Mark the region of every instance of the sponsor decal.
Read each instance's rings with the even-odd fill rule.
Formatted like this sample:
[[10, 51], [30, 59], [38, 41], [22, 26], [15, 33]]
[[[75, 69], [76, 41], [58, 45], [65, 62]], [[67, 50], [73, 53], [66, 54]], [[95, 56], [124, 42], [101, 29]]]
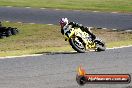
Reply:
[[128, 74], [87, 74], [84, 69], [80, 66], [78, 69], [78, 73], [76, 77], [76, 80], [79, 85], [83, 85], [87, 83], [93, 83], [96, 84], [94, 83], [103, 84], [101, 83], [106, 84], [119, 84], [130, 83], [131, 81], [131, 76]]

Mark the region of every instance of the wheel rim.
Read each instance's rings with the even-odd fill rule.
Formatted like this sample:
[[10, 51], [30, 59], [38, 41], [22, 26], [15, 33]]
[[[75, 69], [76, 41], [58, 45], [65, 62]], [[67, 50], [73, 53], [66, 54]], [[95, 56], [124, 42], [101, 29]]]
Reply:
[[85, 48], [82, 42], [77, 38], [76, 38], [74, 39], [73, 40], [74, 44], [79, 48], [81, 49], [85, 49]]

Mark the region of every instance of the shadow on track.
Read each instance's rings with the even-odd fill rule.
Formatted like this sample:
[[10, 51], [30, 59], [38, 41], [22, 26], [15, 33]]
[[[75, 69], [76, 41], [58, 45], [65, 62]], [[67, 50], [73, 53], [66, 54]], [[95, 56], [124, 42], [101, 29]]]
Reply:
[[43, 54], [50, 55], [63, 54], [77, 54], [79, 53], [75, 51], [73, 52], [44, 52], [34, 53], [37, 54]]
[[50, 55], [63, 54], [85, 54], [91, 52], [99, 52], [97, 51], [87, 51], [84, 53], [79, 53], [75, 51], [63, 52], [64, 51], [60, 52], [39, 52], [34, 54], [41, 54]]

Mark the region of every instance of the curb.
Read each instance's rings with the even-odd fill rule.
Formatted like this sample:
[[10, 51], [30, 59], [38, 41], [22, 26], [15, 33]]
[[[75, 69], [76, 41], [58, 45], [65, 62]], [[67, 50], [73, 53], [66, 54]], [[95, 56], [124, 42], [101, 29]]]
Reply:
[[[33, 25], [34, 24], [39, 24], [37, 23], [31, 23], [33, 22], [29, 23], [25, 22], [21, 22], [17, 21], [19, 22], [14, 22], [20, 24], [25, 23]], [[4, 21], [8, 23], [8, 22], [12, 22], [14, 21], [5, 20]], [[47, 25], [55, 25], [53, 24], [44, 24]]]

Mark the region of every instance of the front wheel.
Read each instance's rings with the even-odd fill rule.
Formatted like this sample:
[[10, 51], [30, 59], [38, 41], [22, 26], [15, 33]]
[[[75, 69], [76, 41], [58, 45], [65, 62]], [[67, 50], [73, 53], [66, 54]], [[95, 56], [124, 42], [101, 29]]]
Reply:
[[76, 37], [74, 38], [70, 38], [69, 41], [70, 44], [74, 50], [80, 53], [85, 53], [86, 50], [85, 45], [80, 37]]

